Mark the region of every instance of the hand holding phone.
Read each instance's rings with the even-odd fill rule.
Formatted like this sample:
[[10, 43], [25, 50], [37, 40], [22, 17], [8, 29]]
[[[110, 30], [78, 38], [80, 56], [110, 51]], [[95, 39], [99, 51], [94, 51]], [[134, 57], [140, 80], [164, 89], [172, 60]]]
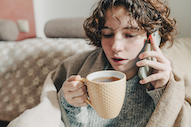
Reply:
[[[140, 67], [138, 73], [139, 78], [142, 79], [143, 79], [150, 75], [152, 71], [152, 70], [153, 69], [148, 66], [142, 66], [144, 67]], [[158, 47], [160, 44], [161, 40], [161, 36], [159, 34], [158, 30], [153, 33], [152, 34], [153, 38], [156, 40]], [[150, 42], [150, 41], [148, 38], [145, 43], [144, 49], [143, 52], [147, 51], [151, 51], [152, 49]], [[152, 58], [150, 57], [146, 58], [148, 60], [154, 60], [152, 61], [156, 60], [153, 56]]]

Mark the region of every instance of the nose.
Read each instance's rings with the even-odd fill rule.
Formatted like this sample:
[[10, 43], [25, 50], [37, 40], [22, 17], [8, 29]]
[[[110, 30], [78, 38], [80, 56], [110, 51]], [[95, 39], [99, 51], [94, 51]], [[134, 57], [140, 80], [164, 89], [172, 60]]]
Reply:
[[115, 35], [112, 46], [112, 51], [116, 53], [120, 52], [124, 50], [123, 38], [119, 36], [118, 37], [116, 36]]

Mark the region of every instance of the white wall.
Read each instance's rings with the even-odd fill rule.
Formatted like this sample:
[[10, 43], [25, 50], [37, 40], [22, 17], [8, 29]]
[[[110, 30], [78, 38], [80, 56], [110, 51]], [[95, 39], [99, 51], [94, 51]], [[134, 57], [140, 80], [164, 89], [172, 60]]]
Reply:
[[45, 37], [44, 31], [44, 27], [45, 23], [51, 19], [59, 18], [72, 17], [88, 17], [89, 15], [89, 13], [92, 7], [96, 2], [98, 0], [33, 0], [35, 16], [35, 20], [36, 30], [37, 37]]
[[[36, 31], [37, 37], [45, 37], [44, 32], [44, 26], [47, 21], [51, 19], [66, 17], [85, 17], [89, 16], [89, 14], [91, 7], [99, 0], [33, 0], [34, 5], [35, 15]], [[172, 16], [174, 16], [177, 20], [179, 33], [178, 37], [191, 37], [191, 0], [169, 0], [169, 5], [171, 8]]]
[[191, 0], [169, 0], [169, 5], [171, 8], [171, 12], [172, 16], [174, 16], [177, 20], [178, 29], [179, 33], [178, 37], [191, 37]]

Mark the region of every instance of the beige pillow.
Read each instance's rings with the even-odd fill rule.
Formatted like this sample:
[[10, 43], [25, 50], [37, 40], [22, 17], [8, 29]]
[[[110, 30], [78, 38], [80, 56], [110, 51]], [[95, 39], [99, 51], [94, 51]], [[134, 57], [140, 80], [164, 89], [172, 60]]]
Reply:
[[168, 48], [167, 48], [170, 44], [170, 43], [166, 45], [163, 47], [162, 48], [163, 53], [177, 64], [191, 76], [191, 65], [190, 67], [191, 63], [191, 38], [179, 38], [177, 39], [176, 39], [172, 47]]
[[19, 34], [19, 30], [16, 23], [14, 21], [10, 20], [1, 19], [0, 22], [0, 40], [3, 41], [11, 41], [16, 40]]
[[86, 18], [82, 17], [75, 17], [73, 18], [65, 18], [55, 19], [48, 21], [45, 25], [44, 31], [46, 36], [50, 38], [84, 38], [86, 37], [85, 32], [83, 28], [83, 24]]

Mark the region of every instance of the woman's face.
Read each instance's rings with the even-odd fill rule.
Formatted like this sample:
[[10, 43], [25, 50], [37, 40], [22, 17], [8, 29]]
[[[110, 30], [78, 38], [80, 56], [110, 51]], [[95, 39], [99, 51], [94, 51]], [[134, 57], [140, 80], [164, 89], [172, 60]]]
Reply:
[[134, 25], [133, 26], [128, 22], [130, 17], [126, 11], [123, 7], [116, 7], [118, 8], [113, 8], [112, 11], [109, 8], [106, 13], [106, 21], [103, 29], [102, 30], [102, 36], [101, 41], [102, 47], [105, 53], [107, 58], [114, 69], [120, 71], [125, 72], [128, 77], [126, 78], [130, 78], [132, 77], [137, 73], [138, 67], [137, 68], [136, 63], [138, 60], [138, 56], [142, 49], [146, 40], [147, 36], [146, 37], [146, 32], [141, 31], [143, 32], [138, 31], [138, 26], [136, 22], [130, 22]]

